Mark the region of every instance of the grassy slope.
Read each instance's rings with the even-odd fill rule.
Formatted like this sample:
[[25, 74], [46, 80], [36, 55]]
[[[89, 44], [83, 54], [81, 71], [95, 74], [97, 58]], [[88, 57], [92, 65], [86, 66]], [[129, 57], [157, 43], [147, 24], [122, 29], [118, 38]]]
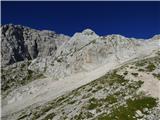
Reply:
[[[123, 75], [119, 75], [117, 71], [120, 71], [123, 67], [119, 69], [115, 70], [96, 80], [75, 90], [43, 105], [36, 107], [31, 106], [16, 114], [18, 120], [27, 119], [33, 120], [37, 119], [46, 120], [53, 118], [57, 120], [63, 120], [67, 119], [72, 120], [93, 119], [100, 120], [136, 120], [139, 118], [144, 117], [142, 116], [136, 116], [136, 111], [139, 110], [145, 115], [152, 114], [151, 112], [146, 112], [142, 109], [146, 108], [150, 111], [157, 106], [157, 99], [149, 96], [147, 96], [143, 93], [137, 93], [137, 90], [142, 86], [143, 82], [139, 80], [135, 81], [126, 79], [124, 76], [128, 74], [127, 70]], [[159, 64], [159, 57], [154, 57], [132, 63], [130, 64], [138, 71], [143, 68], [142, 72], [148, 72], [149, 74], [153, 74]], [[132, 76], [137, 77], [135, 72]]]

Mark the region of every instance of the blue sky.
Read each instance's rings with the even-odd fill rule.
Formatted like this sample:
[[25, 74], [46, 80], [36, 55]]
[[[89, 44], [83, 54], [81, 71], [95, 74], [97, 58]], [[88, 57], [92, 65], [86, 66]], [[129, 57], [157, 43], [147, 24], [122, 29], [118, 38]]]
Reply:
[[119, 34], [123, 35], [127, 37], [144, 38], [149, 38], [156, 34], [160, 34], [160, 2], [110, 2], [81, 2], [56, 2], [52, 1], [48, 2], [35, 2], [31, 1], [26, 2], [22, 1], [22, 2], [15, 1], [13, 2], [1, 2], [2, 8], [2, 21], [1, 19], [2, 24], [9, 24], [7, 23], [19, 24], [37, 29], [47, 29], [56, 31], [57, 33], [61, 33], [72, 36], [76, 32], [82, 31], [87, 28], [90, 28], [100, 35]]

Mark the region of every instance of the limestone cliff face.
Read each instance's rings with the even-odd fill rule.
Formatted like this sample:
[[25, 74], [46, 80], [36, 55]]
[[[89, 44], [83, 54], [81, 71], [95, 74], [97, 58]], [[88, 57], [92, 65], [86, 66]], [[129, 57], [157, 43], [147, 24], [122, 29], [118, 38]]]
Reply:
[[55, 55], [51, 57], [41, 58], [34, 60], [29, 67], [31, 70], [45, 73], [46, 76], [49, 76], [54, 78], [57, 79], [71, 75], [80, 72], [88, 72], [93, 70], [100, 66], [107, 64], [117, 64], [117, 65], [137, 57], [142, 57], [148, 55], [155, 50], [159, 50], [159, 39], [158, 37], [154, 37], [155, 39], [144, 40], [140, 39], [131, 38], [127, 38], [123, 36], [119, 35], [98, 36], [95, 32], [89, 29], [87, 29], [79, 33], [75, 33], [71, 39], [67, 42], [61, 46], [60, 46]]
[[51, 31], [43, 30], [42, 31], [29, 28], [30, 27], [26, 27], [19, 25], [15, 25], [10, 24], [6, 25], [3, 25], [1, 28], [2, 37], [1, 35], [2, 42], [1, 43], [2, 66], [13, 64], [13, 63], [26, 60], [30, 60], [34, 59], [38, 57], [42, 57], [51, 55], [55, 54], [55, 52], [60, 45], [69, 40], [69, 37], [61, 34], [56, 34], [56, 33]]

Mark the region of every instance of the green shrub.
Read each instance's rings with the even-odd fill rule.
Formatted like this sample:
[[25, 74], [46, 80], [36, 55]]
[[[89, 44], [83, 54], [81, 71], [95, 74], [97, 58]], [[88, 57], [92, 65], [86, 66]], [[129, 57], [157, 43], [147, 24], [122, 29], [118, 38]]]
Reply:
[[52, 119], [55, 115], [55, 113], [51, 113], [49, 114], [43, 119], [41, 120], [47, 120]]
[[106, 97], [105, 100], [107, 102], [110, 104], [116, 103], [117, 102], [117, 98], [113, 95], [110, 95]]
[[129, 74], [128, 73], [128, 71], [126, 71], [122, 74], [125, 75]]
[[143, 72], [146, 70], [140, 68], [139, 70], [138, 68], [138, 71]]
[[124, 76], [116, 74], [116, 72], [114, 72], [110, 74], [108, 79], [110, 80], [106, 81], [110, 84], [108, 85], [113, 85], [113, 83], [117, 83], [121, 84], [127, 82], [126, 78], [125, 80], [124, 77]]
[[130, 73], [134, 76], [137, 77], [138, 75], [138, 73]]
[[150, 62], [146, 68], [148, 72], [151, 72], [156, 69], [156, 66], [152, 63]]
[[96, 108], [101, 105], [99, 101], [97, 99], [93, 98], [91, 98], [90, 100], [89, 98], [89, 103], [87, 107], [88, 110], [91, 110]]
[[146, 63], [146, 61], [144, 60], [142, 61], [138, 61], [135, 65], [138, 67], [144, 66]]
[[156, 74], [156, 73], [151, 74], [158, 79], [159, 81], [160, 79], [160, 73]]
[[69, 104], [73, 104], [77, 101], [75, 100], [73, 100], [68, 103]]
[[92, 41], [92, 43], [96, 43], [96, 39]]

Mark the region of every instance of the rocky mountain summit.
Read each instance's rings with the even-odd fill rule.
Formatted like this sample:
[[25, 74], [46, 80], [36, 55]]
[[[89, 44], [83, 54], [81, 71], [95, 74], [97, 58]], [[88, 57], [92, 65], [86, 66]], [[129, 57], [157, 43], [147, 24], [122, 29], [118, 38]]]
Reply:
[[[33, 120], [37, 119], [44, 120], [52, 119], [57, 120], [69, 120], [88, 119], [109, 120], [113, 119], [122, 120], [126, 119], [137, 120], [141, 118], [144, 120], [159, 120], [160, 116], [153, 116], [160, 111], [157, 99], [160, 99], [159, 88], [160, 87], [159, 76], [160, 71], [159, 62], [160, 36], [156, 35], [149, 39], [141, 39], [129, 38], [119, 35], [114, 35], [100, 36], [90, 29], [86, 29], [81, 32], [77, 32], [71, 37], [62, 34], [58, 34], [52, 31], [44, 30], [35, 30], [25, 26], [8, 24], [1, 26], [1, 57], [2, 73], [1, 77], [2, 85], [2, 118], [8, 120], [19, 120], [26, 119]], [[129, 111], [129, 118], [122, 112]], [[145, 103], [138, 106], [138, 102], [145, 102]], [[130, 109], [133, 105], [137, 106], [133, 109]], [[117, 114], [115, 112], [123, 110]], [[142, 111], [147, 111], [147, 115]], [[139, 93], [143, 90], [144, 94]], [[153, 89], [152, 85], [156, 86]]]
[[98, 36], [96, 33], [89, 29], [85, 29], [87, 30], [82, 31], [82, 33], [75, 33], [70, 39], [70, 40], [61, 46], [59, 48], [56, 52], [54, 56], [50, 56], [45, 58], [40, 58], [33, 61], [29, 67], [31, 70], [44, 73], [47, 76], [52, 77], [56, 79], [64, 77], [69, 76], [76, 73], [86, 71], [91, 71], [96, 68], [104, 64], [119, 64], [137, 57], [149, 55], [153, 50], [157, 50], [159, 47], [159, 39], [155, 39], [157, 38], [156, 36], [154, 40], [139, 40], [132, 38], [127, 38], [120, 35], [118, 35]]

